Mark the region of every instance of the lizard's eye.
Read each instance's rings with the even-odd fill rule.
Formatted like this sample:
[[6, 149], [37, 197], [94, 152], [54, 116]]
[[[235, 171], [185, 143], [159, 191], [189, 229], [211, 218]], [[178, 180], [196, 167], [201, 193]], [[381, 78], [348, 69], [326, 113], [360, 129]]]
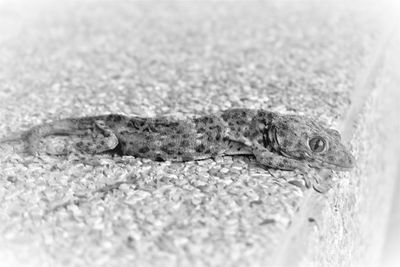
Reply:
[[326, 145], [326, 144], [325, 140], [321, 137], [314, 137], [309, 141], [309, 145], [312, 151], [317, 153], [321, 152], [325, 149]]

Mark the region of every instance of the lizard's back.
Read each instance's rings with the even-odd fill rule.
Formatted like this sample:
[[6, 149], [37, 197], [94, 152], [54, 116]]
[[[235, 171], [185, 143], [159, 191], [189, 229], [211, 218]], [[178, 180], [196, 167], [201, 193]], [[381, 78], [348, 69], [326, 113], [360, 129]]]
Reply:
[[115, 133], [119, 141], [121, 152], [125, 155], [132, 155], [138, 157], [149, 158], [158, 161], [164, 161], [168, 160], [175, 161], [188, 161], [209, 158], [222, 153], [226, 148], [226, 144], [223, 140], [224, 133], [226, 132], [226, 126], [219, 116], [212, 115], [184, 120], [175, 120], [168, 118], [147, 118], [135, 117], [125, 118], [124, 122], [110, 127], [115, 128]]

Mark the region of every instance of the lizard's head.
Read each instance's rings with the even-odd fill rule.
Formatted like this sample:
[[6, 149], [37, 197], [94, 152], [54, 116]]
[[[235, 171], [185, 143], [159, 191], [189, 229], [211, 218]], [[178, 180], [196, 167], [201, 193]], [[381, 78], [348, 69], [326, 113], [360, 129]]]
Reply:
[[273, 126], [268, 129], [268, 138], [273, 145], [274, 149], [286, 157], [307, 162], [309, 166], [319, 168], [326, 168], [336, 170], [348, 170], [354, 167], [355, 163], [355, 159], [341, 142], [341, 138], [338, 131], [324, 127], [311, 120], [299, 116], [291, 115], [279, 119], [273, 123]]

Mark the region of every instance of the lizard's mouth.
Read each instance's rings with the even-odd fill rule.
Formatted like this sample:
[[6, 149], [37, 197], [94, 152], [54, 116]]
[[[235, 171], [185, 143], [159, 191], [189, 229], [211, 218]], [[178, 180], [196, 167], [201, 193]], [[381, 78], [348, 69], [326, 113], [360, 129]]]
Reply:
[[324, 167], [329, 168], [335, 170], [344, 171], [348, 171], [354, 168], [356, 164], [355, 158], [350, 154], [346, 153], [343, 153], [340, 157], [340, 158], [345, 160], [343, 160], [339, 162], [328, 162], [320, 159], [316, 159], [316, 163]]
[[[324, 168], [341, 171], [347, 171], [351, 170], [354, 166], [355, 165], [343, 165], [332, 163], [327, 162], [322, 160], [315, 160], [313, 163], [309, 164], [311, 167], [320, 168]], [[314, 163], [316, 164], [313, 164]], [[314, 165], [316, 166], [313, 166]]]
[[[340, 164], [327, 162], [323, 160], [317, 158], [313, 158], [307, 153], [303, 153], [303, 157], [296, 157], [287, 152], [280, 150], [279, 153], [284, 156], [288, 158], [290, 158], [301, 161], [301, 160], [306, 161], [309, 166], [315, 168], [321, 169], [324, 168], [334, 170], [343, 171], [347, 171], [351, 170], [354, 166], [353, 162], [347, 165], [342, 165]], [[297, 150], [296, 153], [300, 153]]]

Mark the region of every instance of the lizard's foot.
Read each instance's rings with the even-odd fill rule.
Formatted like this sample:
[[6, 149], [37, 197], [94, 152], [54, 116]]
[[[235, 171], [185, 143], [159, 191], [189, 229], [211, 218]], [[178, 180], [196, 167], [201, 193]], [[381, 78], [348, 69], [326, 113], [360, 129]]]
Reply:
[[332, 172], [325, 171], [321, 171], [315, 175], [314, 178], [313, 188], [318, 192], [320, 193], [324, 193], [328, 191], [332, 186]]
[[58, 147], [46, 146], [46, 154], [48, 154], [54, 156], [60, 156], [67, 155], [68, 153], [66, 149], [65, 150], [65, 146], [61, 147]]
[[[301, 176], [301, 180], [296, 179], [290, 181], [288, 182], [299, 187], [303, 189], [306, 188], [308, 189], [314, 186], [315, 182], [314, 184], [315, 176], [314, 178], [315, 173], [314, 173], [313, 169], [306, 164], [302, 164], [302, 165], [297, 166], [297, 168], [293, 170], [295, 172], [296, 176]], [[300, 181], [302, 180], [303, 182]]]
[[[316, 191], [320, 193], [324, 193], [328, 191], [331, 187], [327, 179], [330, 177], [320, 177], [320, 173], [317, 169], [309, 168], [307, 171], [303, 170], [295, 170], [295, 172], [302, 175], [302, 178], [304, 182], [304, 186], [308, 189], [312, 188]], [[298, 185], [298, 182], [292, 182], [292, 184]]]
[[116, 148], [119, 142], [117, 137], [109, 127], [107, 127], [103, 121], [95, 121], [95, 130], [94, 134], [93, 139], [89, 140], [80, 141], [75, 144], [76, 147], [80, 152], [92, 154], [97, 154], [112, 150]]

